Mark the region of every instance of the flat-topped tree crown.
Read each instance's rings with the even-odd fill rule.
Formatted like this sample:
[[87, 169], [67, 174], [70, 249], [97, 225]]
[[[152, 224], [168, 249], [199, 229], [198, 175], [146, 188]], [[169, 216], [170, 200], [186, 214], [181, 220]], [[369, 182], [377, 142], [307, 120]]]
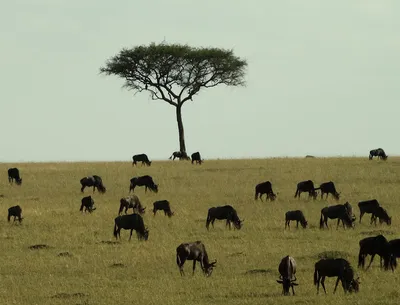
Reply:
[[107, 75], [117, 75], [125, 80], [124, 87], [136, 92], [148, 91], [153, 100], [162, 100], [176, 107], [177, 120], [179, 133], [180, 151], [186, 153], [181, 108], [186, 101], [191, 100], [203, 88], [210, 88], [222, 84], [229, 86], [245, 86], [244, 78], [247, 61], [233, 55], [233, 50], [228, 50], [217, 48], [197, 48], [186, 45], [162, 43], [158, 44], [152, 43], [147, 46], [142, 45], [129, 49], [125, 48], [107, 61], [105, 66], [100, 68], [100, 72]]

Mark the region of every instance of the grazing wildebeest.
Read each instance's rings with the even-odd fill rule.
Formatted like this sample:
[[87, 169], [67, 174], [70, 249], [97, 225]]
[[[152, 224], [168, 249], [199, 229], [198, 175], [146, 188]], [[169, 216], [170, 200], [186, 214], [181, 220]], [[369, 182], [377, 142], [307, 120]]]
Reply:
[[149, 160], [147, 155], [145, 154], [137, 154], [132, 157], [133, 161], [132, 166], [135, 165], [137, 165], [137, 162], [142, 162], [142, 167], [144, 163], [145, 164], [149, 166], [150, 166], [152, 162], [150, 161]]
[[309, 180], [306, 181], [298, 182], [296, 192], [294, 197], [296, 198], [298, 195], [299, 199], [302, 192], [307, 192], [309, 193], [309, 197], [313, 197], [313, 199], [316, 199], [317, 195], [317, 193], [315, 190], [314, 184], [313, 181]]
[[8, 179], [10, 184], [12, 184], [14, 182], [14, 178], [17, 185], [21, 185], [22, 183], [22, 178], [21, 180], [18, 168], [9, 168], [8, 171]]
[[84, 211], [83, 210], [85, 207], [85, 212], [89, 211], [89, 214], [97, 208], [92, 207], [94, 206], [94, 201], [92, 197], [91, 196], [87, 196], [82, 198], [81, 203], [80, 211]]
[[133, 194], [130, 196], [121, 198], [120, 201], [120, 206], [118, 214], [119, 216], [122, 212], [124, 208], [125, 210], [125, 214], [127, 214], [128, 209], [131, 208], [132, 208], [133, 212], [137, 212], [142, 215], [143, 214], [145, 213], [145, 207], [144, 209], [138, 197], [134, 194]]
[[[389, 251], [391, 255], [391, 259], [390, 263], [392, 268], [397, 268], [397, 258], [399, 258], [400, 256], [400, 239], [393, 239], [388, 242], [389, 244]], [[381, 258], [381, 266], [382, 264], [382, 256]]]
[[214, 228], [214, 223], [215, 219], [221, 220], [226, 219], [226, 226], [230, 225], [229, 226], [229, 229], [231, 229], [231, 222], [233, 222], [234, 226], [234, 228], [239, 229], [241, 229], [244, 220], [240, 220], [235, 209], [231, 206], [230, 205], [227, 205], [223, 206], [213, 207], [208, 210], [208, 213], [206, 223], [206, 227], [208, 231], [209, 227], [210, 222]]
[[176, 151], [172, 153], [171, 157], [168, 158], [173, 160], [174, 161], [177, 157], [180, 160], [190, 160], [190, 157], [185, 153], [187, 152]]
[[291, 294], [289, 292], [290, 287], [292, 288], [292, 292], [294, 296], [295, 295], [294, 286], [297, 286], [295, 273], [296, 273], [296, 263], [293, 257], [289, 256], [285, 256], [281, 261], [278, 269], [280, 274], [280, 278], [276, 281], [283, 286], [282, 294], [287, 295]]
[[387, 212], [383, 207], [379, 206], [374, 211], [371, 216], [371, 224], [374, 223], [375, 223], [376, 226], [376, 219], [379, 218], [379, 223], [381, 224], [385, 221], [387, 225], [391, 225], [392, 216], [390, 218]]
[[334, 294], [336, 290], [340, 279], [345, 293], [350, 292], [358, 292], [360, 282], [358, 277], [354, 280], [354, 271], [349, 262], [342, 258], [329, 258], [320, 260], [315, 264], [314, 279], [314, 283], [317, 287], [317, 293], [319, 293], [319, 287], [320, 282], [326, 295], [326, 291], [324, 283], [325, 281], [325, 277], [338, 277], [335, 285]]
[[10, 220], [12, 215], [14, 217], [14, 221], [13, 219], [14, 223], [17, 217], [18, 219], [18, 221], [21, 222], [23, 218], [22, 219], [21, 213], [22, 215], [22, 208], [18, 205], [14, 206], [13, 206], [8, 209], [8, 219], [7, 217], [8, 223]]
[[361, 219], [364, 214], [367, 213], [373, 214], [380, 205], [378, 201], [375, 199], [371, 199], [373, 200], [361, 201], [358, 204], [358, 205], [360, 212], [360, 218], [359, 222], [361, 223]]
[[133, 230], [135, 230], [138, 238], [138, 240], [148, 240], [149, 232], [149, 230], [145, 227], [143, 219], [139, 214], [133, 213], [135, 214], [129, 214], [115, 217], [114, 234], [115, 238], [118, 239], [118, 235], [121, 240], [121, 238], [120, 233], [121, 229], [130, 230], [130, 234], [129, 241], [131, 240]]
[[103, 184], [102, 179], [100, 176], [94, 175], [92, 176], [88, 176], [81, 179], [80, 182], [82, 186], [81, 188], [81, 192], [84, 192], [85, 187], [93, 187], [93, 193], [94, 193], [96, 188], [101, 193], [105, 193], [106, 191], [106, 189], [104, 185]]
[[377, 148], [379, 149], [374, 149], [370, 151], [369, 158], [369, 160], [372, 160], [375, 155], [378, 159], [380, 159], [387, 160], [388, 156], [386, 155], [384, 150], [381, 148]]
[[345, 223], [347, 227], [353, 227], [353, 223], [355, 219], [355, 218], [352, 213], [352, 209], [351, 205], [347, 202], [344, 204], [342, 204], [325, 207], [321, 210], [320, 225], [321, 230], [324, 226], [324, 223], [327, 228], [328, 228], [328, 223], [327, 225], [328, 218], [331, 219], [338, 219], [337, 226], [337, 230], [339, 225], [339, 224], [341, 220], [343, 224], [343, 228], [345, 228]]
[[272, 189], [272, 185], [270, 181], [267, 181], [256, 185], [255, 190], [255, 200], [259, 199], [257, 198], [259, 197], [262, 202], [262, 195], [265, 194], [266, 194], [266, 200], [270, 199], [271, 201], [275, 200], [276, 196], [273, 191]]
[[305, 158], [315, 158], [315, 156], [311, 155], [306, 155]]
[[133, 177], [130, 181], [130, 187], [129, 192], [133, 191], [134, 192], [135, 187], [138, 186], [145, 186], [145, 193], [146, 193], [148, 188], [152, 191], [156, 193], [158, 192], [158, 185], [154, 183], [153, 179], [151, 176], [147, 175], [143, 176], [137, 177]]
[[314, 189], [317, 190], [321, 190], [321, 199], [323, 199], [323, 195], [326, 194], [326, 198], [328, 198], [329, 193], [330, 194], [337, 200], [339, 200], [340, 195], [341, 194], [337, 192], [334, 183], [331, 181], [323, 183], [317, 188]]
[[174, 215], [174, 211], [173, 213], [170, 208], [170, 204], [168, 200], [160, 200], [153, 203], [153, 212], [155, 217], [157, 210], [161, 210], [165, 212], [163, 213], [166, 215], [168, 215], [168, 217], [172, 217]]
[[382, 258], [384, 262], [384, 270], [388, 270], [390, 266], [393, 272], [394, 270], [393, 265], [390, 263], [392, 262], [389, 242], [387, 240], [384, 236], [380, 234], [380, 235], [365, 238], [359, 241], [360, 251], [359, 249], [358, 263], [358, 267], [364, 268], [365, 264], [365, 259], [367, 255], [371, 255], [371, 259], [369, 264], [366, 269], [367, 271], [371, 265], [375, 255], [379, 255], [381, 258], [381, 269], [382, 267]]
[[214, 267], [215, 269], [217, 260], [210, 263], [207, 252], [204, 245], [201, 241], [195, 241], [197, 242], [183, 243], [178, 246], [176, 250], [176, 262], [179, 268], [181, 276], [184, 276], [183, 266], [186, 260], [193, 260], [193, 276], [195, 270], [196, 262], [199, 261], [203, 272], [206, 276], [210, 276], [212, 273]]
[[196, 164], [200, 164], [200, 166], [203, 161], [204, 163], [204, 160], [202, 160], [199, 152], [196, 152], [192, 154], [191, 157], [191, 162], [193, 165], [193, 162], [196, 162]]
[[290, 230], [290, 221], [296, 221], [296, 228], [298, 228], [299, 221], [304, 229], [305, 228], [306, 228], [308, 223], [306, 220], [304, 215], [302, 211], [300, 210], [296, 210], [292, 211], [289, 211], [285, 213], [285, 230], [288, 226]]

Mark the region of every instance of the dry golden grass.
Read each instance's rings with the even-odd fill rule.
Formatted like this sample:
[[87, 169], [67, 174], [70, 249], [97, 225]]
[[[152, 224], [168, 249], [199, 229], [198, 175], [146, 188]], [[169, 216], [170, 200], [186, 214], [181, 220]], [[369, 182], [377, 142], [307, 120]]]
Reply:
[[[400, 158], [390, 157], [387, 162], [360, 158], [233, 160], [206, 161], [202, 166], [196, 166], [184, 161], [154, 162], [151, 167], [132, 167], [130, 163], [86, 163], [18, 164], [23, 180], [22, 187], [8, 185], [6, 171], [12, 164], [0, 164], [0, 170], [4, 175], [0, 182], [1, 205], [0, 234], [0, 304], [186, 304], [350, 304], [398, 304], [399, 271], [387, 272], [379, 270], [379, 258], [368, 272], [357, 270], [358, 241], [362, 238], [376, 234], [381, 230], [388, 239], [398, 238], [400, 208], [397, 200], [400, 196]], [[134, 190], [148, 210], [143, 218], [150, 230], [149, 241], [138, 242], [135, 233], [128, 243], [129, 231], [121, 230], [122, 240], [114, 244], [102, 243], [115, 241], [112, 232], [120, 198], [128, 194], [130, 177], [150, 174], [159, 185], [159, 194], [145, 193], [143, 187]], [[336, 230], [335, 222], [330, 220], [331, 229], [319, 230], [320, 208], [336, 203], [333, 199], [312, 201], [304, 194], [302, 199], [293, 199], [297, 182], [311, 178], [316, 184], [333, 180], [342, 197], [339, 203], [350, 201], [358, 218], [355, 230]], [[322, 293], [317, 296], [313, 280], [313, 266], [322, 251], [343, 251], [361, 278], [360, 294], [344, 295], [341, 285], [333, 296], [334, 278], [326, 278], [327, 296]], [[210, 258], [219, 260], [211, 278], [204, 278], [198, 265], [195, 276], [191, 275], [191, 261], [185, 264], [186, 277], [181, 277], [176, 263], [175, 250], [180, 242], [202, 240], [207, 248]], [[94, 194], [97, 210], [90, 214], [80, 214], [80, 178], [95, 174], [100, 175], [107, 189], [106, 195]], [[242, 230], [227, 230], [223, 221], [216, 221], [214, 229], [206, 230], [205, 223], [208, 207], [231, 204], [245, 220]], [[281, 286], [276, 283], [280, 258], [289, 254], [296, 259], [298, 266], [297, 274], [298, 284], [295, 297], [281, 297]], [[370, 226], [368, 214], [359, 225], [357, 201], [377, 198], [393, 218], [393, 225]], [[296, 229], [293, 222], [290, 230], [284, 230], [284, 212], [296, 209], [302, 209], [311, 227], [306, 229]], [[275, 202], [254, 201], [254, 188], [256, 184], [270, 179], [278, 196]], [[176, 214], [170, 219], [160, 212], [153, 218], [151, 211], [153, 201], [167, 198]], [[7, 223], [7, 208], [17, 204], [22, 206], [24, 219], [21, 225]], [[49, 249], [31, 250], [27, 247], [37, 244], [47, 244]], [[60, 252], [69, 252], [72, 257], [58, 257]], [[92, 194], [92, 189], [85, 189], [85, 195]], [[248, 272], [257, 269], [263, 272]]]

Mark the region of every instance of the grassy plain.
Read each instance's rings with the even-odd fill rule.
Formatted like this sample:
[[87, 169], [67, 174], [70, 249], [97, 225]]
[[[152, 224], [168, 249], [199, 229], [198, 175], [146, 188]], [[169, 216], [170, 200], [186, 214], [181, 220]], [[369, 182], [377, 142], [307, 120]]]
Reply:
[[[389, 239], [399, 238], [400, 158], [390, 157], [387, 162], [362, 158], [270, 159], [206, 161], [202, 166], [196, 166], [184, 161], [154, 162], [151, 167], [132, 167], [129, 162], [102, 163], [0, 164], [0, 170], [4, 175], [0, 182], [0, 233], [0, 304], [144, 304], [336, 304], [398, 304], [399, 271], [387, 272], [379, 270], [379, 259], [375, 259], [372, 268], [366, 272], [357, 269], [358, 241], [381, 232]], [[128, 243], [129, 231], [121, 231], [122, 240], [114, 244], [113, 227], [121, 196], [128, 196], [129, 180], [132, 176], [150, 174], [159, 185], [159, 194], [145, 193], [143, 187], [135, 190], [147, 210], [143, 220], [150, 230], [149, 241], [140, 243], [134, 235]], [[342, 197], [339, 203], [350, 201], [358, 218], [355, 230], [336, 230], [336, 222], [330, 221], [331, 229], [319, 230], [320, 208], [336, 203], [333, 199], [312, 201], [304, 194], [302, 200], [294, 199], [296, 182], [311, 179], [317, 184], [333, 180]], [[325, 251], [342, 251], [355, 268], [361, 280], [360, 291], [357, 295], [344, 295], [342, 287], [333, 296], [334, 278], [326, 278], [327, 294], [316, 295], [316, 288], [313, 284], [313, 268], [319, 254]], [[175, 250], [180, 243], [198, 240], [204, 241], [211, 259], [218, 259], [217, 267], [210, 278], [204, 278], [198, 265], [195, 275], [191, 276], [191, 261], [185, 264], [186, 277], [181, 277], [176, 265]], [[79, 179], [94, 174], [102, 176], [107, 192], [103, 195], [93, 194], [97, 210], [90, 214], [79, 213], [81, 195]], [[223, 221], [216, 221], [214, 229], [206, 230], [205, 223], [208, 207], [231, 204], [245, 221], [242, 230], [227, 230]], [[289, 253], [298, 263], [296, 297], [281, 297], [281, 286], [276, 283], [280, 259]], [[392, 226], [382, 225], [370, 226], [368, 214], [359, 225], [357, 201], [377, 198], [393, 218]], [[254, 188], [257, 183], [270, 180], [278, 196], [275, 202], [254, 201]], [[307, 229], [297, 228], [293, 222], [290, 230], [284, 230], [284, 212], [297, 209], [303, 210], [310, 225]], [[153, 201], [167, 198], [176, 214], [170, 219], [161, 212], [154, 217], [151, 212]], [[21, 225], [7, 223], [7, 208], [17, 204], [22, 207], [24, 220]], [[23, 180], [22, 186], [9, 186], [6, 173], [8, 168], [17, 165]], [[37, 244], [47, 244], [49, 249], [31, 250], [27, 247]], [[59, 257], [60, 252], [70, 252], [71, 257]], [[85, 189], [85, 195], [92, 194], [92, 189]]]

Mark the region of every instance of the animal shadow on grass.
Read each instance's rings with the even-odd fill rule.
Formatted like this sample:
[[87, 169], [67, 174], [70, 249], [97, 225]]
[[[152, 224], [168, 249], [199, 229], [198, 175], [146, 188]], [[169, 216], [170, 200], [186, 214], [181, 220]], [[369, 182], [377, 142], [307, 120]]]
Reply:
[[110, 267], [115, 268], [125, 268], [126, 266], [124, 264], [120, 263], [113, 263], [115, 264], [111, 264]]
[[271, 269], [251, 269], [253, 270], [249, 270], [245, 272], [246, 275], [250, 275], [267, 274], [271, 274], [275, 272]]
[[114, 245], [118, 245], [121, 243], [118, 241], [102, 241], [98, 242], [98, 244], [103, 244]]
[[76, 297], [80, 298], [84, 297], [88, 297], [90, 295], [80, 292], [76, 292], [78, 293], [58, 293], [50, 298], [65, 299]]
[[34, 245], [27, 247], [31, 250], [49, 249], [51, 248], [51, 247], [45, 244], [38, 244]]
[[72, 257], [73, 255], [71, 253], [67, 252], [62, 252], [57, 255], [59, 257]]

